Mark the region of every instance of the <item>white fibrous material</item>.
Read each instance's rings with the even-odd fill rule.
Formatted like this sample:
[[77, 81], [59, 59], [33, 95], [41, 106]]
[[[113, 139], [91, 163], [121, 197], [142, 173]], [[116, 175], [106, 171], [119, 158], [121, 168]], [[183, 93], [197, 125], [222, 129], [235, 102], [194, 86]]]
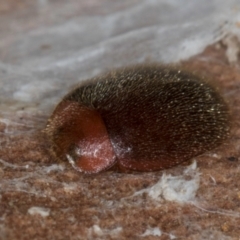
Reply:
[[150, 228], [145, 229], [147, 230], [139, 237], [154, 236], [159, 237], [163, 235], [167, 235], [169, 239], [176, 239], [176, 238], [173, 234], [169, 234], [165, 232], [163, 232], [157, 227], [153, 227], [155, 228], [148, 227]]
[[[156, 184], [148, 188], [141, 190], [137, 192], [132, 196], [136, 196], [144, 194], [142, 193], [147, 193], [151, 199], [155, 200], [156, 201], [163, 201], [161, 200], [173, 201], [177, 202], [182, 203], [192, 202], [195, 198], [196, 193], [199, 186], [200, 176], [200, 175], [197, 168], [196, 161], [195, 161], [184, 171], [183, 175], [175, 176], [163, 174], [159, 180]], [[188, 177], [187, 179], [185, 178]]]
[[[42, 19], [51, 22], [51, 24], [42, 25], [37, 22], [31, 22], [34, 27], [22, 32], [21, 28], [25, 29], [27, 22], [16, 22], [12, 24], [8, 32], [1, 35], [0, 48], [0, 53], [4, 53], [8, 48], [7, 55], [3, 55], [5, 61], [0, 63], [0, 79], [5, 88], [0, 88], [0, 100], [14, 100], [29, 105], [37, 104], [43, 112], [50, 110], [66, 92], [66, 89], [84, 79], [92, 77], [109, 69], [147, 61], [170, 63], [188, 58], [202, 51], [207, 46], [229, 35], [234, 36], [239, 39], [240, 14], [238, 10], [240, 4], [239, 0], [189, 1], [165, 0], [161, 1], [155, 0], [143, 0], [131, 3], [128, 8], [121, 8], [109, 14], [100, 14], [77, 16], [62, 22], [58, 21], [64, 7], [54, 10], [49, 16], [45, 14]], [[232, 50], [236, 53], [230, 53], [229, 61], [235, 61], [237, 50]], [[68, 7], [76, 8], [74, 1]], [[236, 49], [235, 44], [226, 43]], [[8, 41], [15, 35], [14, 41]]]
[[49, 209], [42, 207], [32, 207], [28, 209], [28, 213], [31, 215], [39, 214], [40, 215], [43, 217], [45, 217], [49, 216], [50, 212], [50, 209]]
[[121, 233], [123, 231], [122, 227], [118, 227], [114, 229], [102, 229], [99, 225], [95, 224], [90, 229], [89, 227], [88, 232], [87, 234], [88, 238], [94, 239], [94, 237], [98, 239], [103, 239], [107, 237], [112, 237], [110, 238], [118, 239], [118, 237]]

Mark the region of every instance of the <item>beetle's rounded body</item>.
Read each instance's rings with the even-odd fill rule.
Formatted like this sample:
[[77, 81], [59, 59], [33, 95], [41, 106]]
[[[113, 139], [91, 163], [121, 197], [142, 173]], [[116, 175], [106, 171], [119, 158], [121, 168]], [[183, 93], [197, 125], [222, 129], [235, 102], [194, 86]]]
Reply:
[[54, 147], [54, 151], [58, 157], [68, 159], [77, 170], [87, 173], [95, 173], [109, 168], [116, 164], [121, 170], [146, 171], [155, 171], [171, 167], [214, 148], [220, 144], [227, 137], [229, 129], [228, 123], [229, 119], [228, 110], [224, 101], [217, 91], [210, 85], [195, 75], [170, 67], [158, 65], [138, 65], [133, 67], [117, 70], [85, 82], [68, 94], [56, 108], [48, 123], [46, 131]]

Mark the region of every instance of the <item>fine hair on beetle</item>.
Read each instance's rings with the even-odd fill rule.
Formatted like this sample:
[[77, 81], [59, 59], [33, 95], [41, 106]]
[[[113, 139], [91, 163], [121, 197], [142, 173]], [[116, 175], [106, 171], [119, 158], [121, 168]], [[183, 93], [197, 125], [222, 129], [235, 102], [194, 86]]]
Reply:
[[229, 113], [227, 105], [222, 97], [214, 87], [200, 77], [178, 67], [156, 64], [140, 64], [129, 67], [117, 69], [110, 72], [85, 81], [65, 96], [58, 105], [49, 119], [45, 132], [50, 140], [54, 154], [57, 158], [66, 159], [80, 172], [89, 173], [96, 173], [110, 168], [114, 166], [121, 171], [155, 171], [165, 169], [179, 164], [218, 146], [229, 136]]

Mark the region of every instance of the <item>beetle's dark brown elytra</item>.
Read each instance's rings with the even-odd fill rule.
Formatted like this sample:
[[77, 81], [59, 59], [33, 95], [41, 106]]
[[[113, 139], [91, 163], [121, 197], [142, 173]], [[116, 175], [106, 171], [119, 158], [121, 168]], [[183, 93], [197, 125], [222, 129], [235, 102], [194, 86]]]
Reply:
[[108, 169], [114, 165], [120, 170], [147, 171], [154, 171], [168, 168], [190, 159], [193, 157], [212, 149], [221, 144], [228, 135], [229, 129], [229, 118], [228, 109], [224, 101], [217, 91], [210, 85], [197, 76], [181, 70], [167, 66], [157, 65], [138, 65], [132, 67], [119, 69], [85, 82], [67, 95], [63, 99], [56, 108], [49, 120], [46, 128], [46, 132], [53, 146], [53, 151], [57, 157], [67, 159], [78, 171], [86, 173], [95, 173]]

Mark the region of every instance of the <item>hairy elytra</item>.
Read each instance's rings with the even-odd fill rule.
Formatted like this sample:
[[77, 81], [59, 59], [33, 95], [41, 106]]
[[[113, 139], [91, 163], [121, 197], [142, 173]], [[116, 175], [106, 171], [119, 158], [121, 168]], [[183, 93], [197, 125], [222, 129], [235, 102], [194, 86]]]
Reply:
[[174, 67], [154, 64], [150, 65], [138, 65], [126, 68], [121, 68], [82, 83], [63, 98], [50, 117], [45, 131], [51, 142], [54, 155], [61, 159], [67, 159], [78, 171], [86, 173], [97, 173], [113, 166], [123, 171], [154, 171], [168, 168], [181, 163], [212, 149], [219, 145], [227, 138], [229, 131], [229, 115], [227, 105], [216, 89], [199, 77], [190, 73]]

